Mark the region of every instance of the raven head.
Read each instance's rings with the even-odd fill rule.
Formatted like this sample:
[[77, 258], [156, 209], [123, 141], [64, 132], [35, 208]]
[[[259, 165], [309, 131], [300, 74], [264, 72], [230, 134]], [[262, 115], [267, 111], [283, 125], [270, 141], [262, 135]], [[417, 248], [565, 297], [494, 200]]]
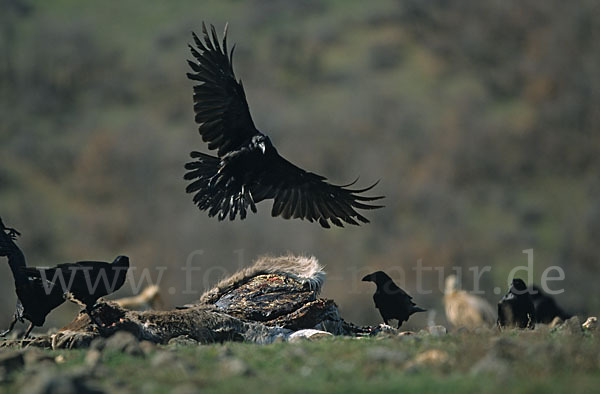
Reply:
[[528, 289], [526, 283], [521, 279], [516, 278], [512, 280], [511, 287], [511, 292], [515, 294], [521, 294], [525, 293]]
[[391, 280], [391, 279], [387, 274], [382, 271], [377, 271], [373, 273], [368, 275], [367, 275], [362, 278], [362, 281], [369, 281], [373, 282], [377, 284], [384, 284]]
[[267, 136], [260, 134], [252, 137], [251, 144], [254, 148], [260, 149], [263, 154], [265, 154], [267, 150], [268, 149], [272, 147], [272, 144], [270, 140]]

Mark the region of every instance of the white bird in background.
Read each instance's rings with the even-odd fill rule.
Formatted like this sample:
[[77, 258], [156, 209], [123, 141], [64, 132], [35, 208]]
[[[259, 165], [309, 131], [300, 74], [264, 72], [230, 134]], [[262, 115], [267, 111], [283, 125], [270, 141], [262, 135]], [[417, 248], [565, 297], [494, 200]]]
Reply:
[[445, 281], [445, 290], [444, 299], [445, 311], [447, 319], [455, 328], [464, 327], [470, 329], [480, 327], [490, 327], [494, 325], [496, 321], [496, 315], [491, 305], [484, 299], [457, 288], [457, 279], [455, 275], [449, 275]]

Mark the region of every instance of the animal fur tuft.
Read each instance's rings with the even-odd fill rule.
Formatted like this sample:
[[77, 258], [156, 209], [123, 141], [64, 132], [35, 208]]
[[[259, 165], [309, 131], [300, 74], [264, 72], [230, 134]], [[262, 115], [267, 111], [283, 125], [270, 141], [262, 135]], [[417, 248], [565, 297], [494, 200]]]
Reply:
[[213, 304], [222, 296], [236, 287], [248, 281], [256, 276], [266, 274], [278, 274], [290, 277], [304, 284], [308, 284], [309, 288], [319, 294], [325, 279], [325, 273], [315, 256], [296, 256], [291, 254], [277, 257], [269, 256], [265, 256], [258, 258], [252, 266], [241, 270], [229, 277], [220, 281], [216, 286], [202, 295], [199, 301], [202, 304]]

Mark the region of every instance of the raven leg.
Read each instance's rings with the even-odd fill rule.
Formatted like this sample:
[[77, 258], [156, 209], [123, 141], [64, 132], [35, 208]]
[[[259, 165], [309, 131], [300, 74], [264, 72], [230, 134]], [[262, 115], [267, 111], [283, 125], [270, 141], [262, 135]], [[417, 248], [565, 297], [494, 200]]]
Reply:
[[4, 337], [10, 333], [13, 330], [16, 323], [18, 319], [19, 318], [15, 315], [13, 319], [10, 324], [8, 329], [0, 333], [0, 337]]
[[27, 339], [31, 333], [34, 327], [34, 324], [32, 323], [31, 322], [25, 333], [22, 339]]

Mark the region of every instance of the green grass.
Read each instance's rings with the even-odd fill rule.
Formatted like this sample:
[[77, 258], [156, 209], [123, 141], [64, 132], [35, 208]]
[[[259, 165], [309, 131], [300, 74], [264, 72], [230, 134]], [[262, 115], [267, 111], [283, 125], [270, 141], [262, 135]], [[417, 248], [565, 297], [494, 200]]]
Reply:
[[[170, 392], [179, 386], [192, 386], [209, 393], [265, 392], [296, 393], [376, 392], [380, 393], [404, 391], [419, 392], [509, 392], [540, 393], [573, 391], [578, 392], [591, 392], [600, 382], [600, 339], [589, 334], [569, 336], [545, 331], [532, 332], [478, 333], [455, 333], [439, 338], [417, 335], [405, 337], [356, 339], [340, 338], [315, 342], [281, 343], [264, 346], [240, 343], [231, 343], [206, 346], [160, 346], [144, 357], [106, 351], [91, 381], [96, 385], [111, 391], [117, 389], [162, 393]], [[78, 369], [85, 359], [86, 350], [48, 352], [55, 356], [63, 355], [64, 361], [57, 367], [57, 373], [67, 373]], [[2, 388], [10, 393], [22, 388], [33, 378], [25, 372], [16, 372]], [[474, 365], [490, 354], [495, 354], [494, 359], [504, 365], [504, 370], [489, 368], [484, 372], [474, 373]], [[170, 353], [166, 362], [156, 363], [158, 353]], [[434, 360], [422, 360], [424, 354], [442, 355]]]

